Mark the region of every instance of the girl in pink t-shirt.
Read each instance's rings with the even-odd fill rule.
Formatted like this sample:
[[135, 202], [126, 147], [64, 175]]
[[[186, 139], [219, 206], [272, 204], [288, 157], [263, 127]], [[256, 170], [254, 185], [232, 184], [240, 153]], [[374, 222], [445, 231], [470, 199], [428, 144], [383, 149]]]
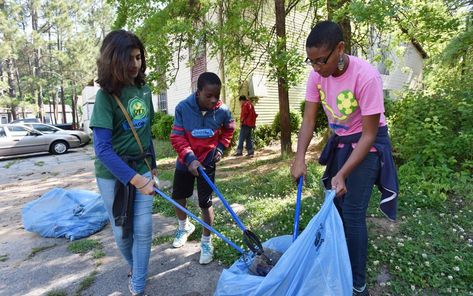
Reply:
[[[307, 38], [306, 47], [307, 56], [306, 63], [314, 67], [308, 78], [304, 116], [299, 135], [296, 155], [291, 170], [292, 177], [296, 180], [307, 173], [305, 155], [314, 131], [318, 107], [323, 107], [333, 134], [324, 152], [327, 166], [325, 176], [325, 186], [334, 189], [338, 197], [334, 201], [343, 220], [353, 277], [353, 295], [369, 295], [366, 283], [367, 242], [366, 213], [374, 184], [380, 180], [381, 164], [386, 156], [392, 159], [384, 112], [384, 104], [381, 77], [377, 70], [364, 60], [344, 53], [345, 47], [342, 30], [336, 23], [325, 21], [317, 24]], [[395, 169], [387, 172], [394, 175], [392, 195], [385, 200], [395, 203], [397, 195], [397, 178]], [[396, 215], [391, 212], [388, 216], [394, 219]]]

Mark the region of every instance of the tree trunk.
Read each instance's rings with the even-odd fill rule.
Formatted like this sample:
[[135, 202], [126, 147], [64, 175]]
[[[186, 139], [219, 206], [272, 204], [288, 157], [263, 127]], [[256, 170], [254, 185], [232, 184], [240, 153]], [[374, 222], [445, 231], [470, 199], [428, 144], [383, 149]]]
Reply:
[[76, 94], [75, 83], [73, 83], [72, 98], [72, 111], [73, 129], [78, 129], [78, 123], [76, 115], [77, 113], [77, 99], [78, 99]]
[[[219, 54], [220, 58], [219, 65], [220, 73], [220, 77], [222, 81], [221, 97], [222, 101], [228, 105], [229, 105], [227, 101], [226, 100], [226, 83], [225, 66], [225, 62], [224, 58], [225, 58], [223, 45], [219, 45]], [[224, 21], [223, 1], [220, 1], [218, 5], [219, 5], [219, 26], [223, 27]]]
[[65, 104], [64, 86], [63, 80], [61, 78], [60, 95], [60, 99], [62, 107], [62, 123], [67, 123], [66, 111]]
[[[44, 122], [43, 105], [42, 87], [40, 82], [41, 74], [40, 62], [41, 56], [41, 51], [40, 46], [41, 45], [37, 44], [34, 49], [34, 69], [33, 74], [35, 78], [36, 76], [37, 82], [37, 102], [39, 109], [39, 117], [41, 122]], [[38, 16], [36, 8], [32, 0], [30, 3], [31, 7], [31, 15], [32, 27], [33, 31], [38, 32]]]
[[[278, 86], [279, 108], [280, 117], [281, 135], [281, 155], [292, 153], [290, 123], [288, 90], [285, 75], [287, 72], [287, 64], [283, 64], [277, 69], [278, 75]], [[281, 56], [286, 50], [286, 37], [285, 14], [285, 0], [275, 0], [276, 22], [277, 48], [277, 54]]]
[[15, 81], [15, 73], [14, 64], [12, 59], [7, 59], [6, 62], [7, 77], [9, 89], [8, 93], [10, 98], [11, 98], [11, 102], [10, 107], [12, 119], [13, 120], [17, 119], [17, 114], [16, 110], [17, 104], [16, 100]]
[[352, 52], [351, 39], [351, 27], [350, 20], [348, 16], [343, 16], [343, 18], [341, 19], [335, 20], [333, 19], [336, 11], [341, 8], [346, 4], [349, 4], [350, 0], [328, 0], [327, 3], [328, 19], [337, 22], [338, 24], [341, 28], [343, 32], [345, 43], [345, 52], [348, 54], [353, 54]]

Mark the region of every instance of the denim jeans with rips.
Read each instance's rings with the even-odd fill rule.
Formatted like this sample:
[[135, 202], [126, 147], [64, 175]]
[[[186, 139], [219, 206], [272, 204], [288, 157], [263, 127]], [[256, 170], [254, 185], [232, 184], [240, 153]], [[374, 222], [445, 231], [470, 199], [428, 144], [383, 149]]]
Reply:
[[[113, 205], [114, 197], [115, 179], [109, 179], [97, 178], [97, 184], [101, 195], [108, 213], [117, 247], [130, 267], [132, 272], [131, 283], [132, 288], [135, 292], [139, 293], [144, 291], [146, 283], [152, 238], [152, 218], [153, 196], [149, 195], [144, 195], [137, 190], [134, 205], [133, 232], [128, 238], [122, 239], [122, 227], [115, 226], [113, 215]], [[143, 175], [148, 178], [152, 177], [150, 172]]]

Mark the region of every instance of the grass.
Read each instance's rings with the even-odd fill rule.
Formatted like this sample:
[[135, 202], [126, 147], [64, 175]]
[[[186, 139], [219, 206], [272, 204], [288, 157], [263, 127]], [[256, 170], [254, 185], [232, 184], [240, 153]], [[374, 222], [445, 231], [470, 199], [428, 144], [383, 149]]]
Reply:
[[93, 252], [92, 257], [95, 259], [99, 259], [105, 257], [106, 254], [104, 253], [102, 249], [95, 249]]
[[169, 243], [172, 242], [173, 238], [173, 236], [171, 235], [168, 235], [164, 236], [157, 236], [153, 239], [152, 244], [154, 246], [160, 245], [165, 243]]
[[14, 160], [7, 162], [3, 167], [7, 169], [9, 168], [14, 164], [18, 162], [18, 160]]
[[[375, 295], [472, 295], [473, 287], [473, 200], [471, 193], [461, 197], [450, 196], [440, 207], [424, 197], [414, 195], [401, 181], [401, 194], [399, 198], [398, 221], [394, 224], [385, 219], [379, 210], [379, 193], [374, 188], [368, 211], [369, 244], [367, 274], [369, 287], [375, 290]], [[224, 161], [218, 165], [216, 185], [229, 203], [242, 205], [244, 209], [239, 215], [246, 227], [254, 232], [264, 241], [272, 237], [292, 233], [296, 188], [289, 175], [290, 159], [276, 157], [265, 160], [252, 160], [233, 163], [231, 159]], [[303, 192], [300, 224], [303, 228], [318, 211], [323, 201], [323, 193], [319, 181], [324, 168], [312, 162], [307, 164], [309, 171]], [[215, 212], [215, 228], [242, 248], [247, 249], [243, 244], [241, 232], [228, 213], [220, 206]], [[229, 267], [240, 255], [220, 239], [214, 238], [215, 259]], [[154, 210], [168, 216], [174, 216], [174, 210], [171, 204], [158, 196], [155, 201]], [[163, 179], [172, 180], [174, 167], [169, 161], [158, 162], [159, 177]], [[190, 239], [200, 240], [201, 227], [197, 227]], [[199, 209], [192, 202], [189, 208], [194, 214], [199, 214]], [[378, 280], [381, 274], [385, 275], [382, 280]]]
[[156, 139], [153, 139], [153, 143], [155, 150], [156, 154], [156, 158], [160, 160], [162, 159], [169, 158], [175, 158], [178, 156], [177, 155], [169, 141], [165, 141]]
[[67, 292], [63, 290], [54, 290], [47, 292], [46, 296], [67, 296]]
[[54, 245], [49, 245], [45, 246], [37, 247], [32, 248], [31, 252], [28, 256], [26, 260], [33, 258], [35, 255], [41, 252], [52, 248], [56, 246], [56, 244], [52, 244]]
[[1, 254], [0, 257], [0, 262], [4, 262], [8, 260], [9, 256], [8, 254]]
[[83, 279], [79, 285], [79, 287], [75, 293], [74, 294], [75, 296], [79, 296], [87, 289], [92, 286], [96, 279], [97, 271], [92, 271], [88, 276]]
[[77, 241], [71, 242], [68, 246], [68, 250], [73, 253], [78, 254], [85, 254], [91, 251], [94, 251], [101, 250], [103, 246], [101, 242], [97, 240], [89, 239], [82, 239]]

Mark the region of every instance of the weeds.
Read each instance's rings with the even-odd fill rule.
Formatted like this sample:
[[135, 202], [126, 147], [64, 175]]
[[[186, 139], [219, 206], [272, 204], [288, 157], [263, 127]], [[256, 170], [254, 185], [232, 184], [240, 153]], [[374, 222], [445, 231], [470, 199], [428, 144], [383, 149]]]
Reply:
[[99, 250], [103, 247], [101, 242], [97, 240], [89, 239], [83, 239], [73, 242], [71, 242], [68, 247], [68, 250], [73, 253], [78, 254], [84, 254], [94, 250]]
[[25, 260], [31, 259], [32, 258], [37, 254], [41, 252], [52, 248], [56, 246], [58, 244], [54, 244], [52, 245], [45, 246], [39, 247], [34, 247], [31, 252]]

